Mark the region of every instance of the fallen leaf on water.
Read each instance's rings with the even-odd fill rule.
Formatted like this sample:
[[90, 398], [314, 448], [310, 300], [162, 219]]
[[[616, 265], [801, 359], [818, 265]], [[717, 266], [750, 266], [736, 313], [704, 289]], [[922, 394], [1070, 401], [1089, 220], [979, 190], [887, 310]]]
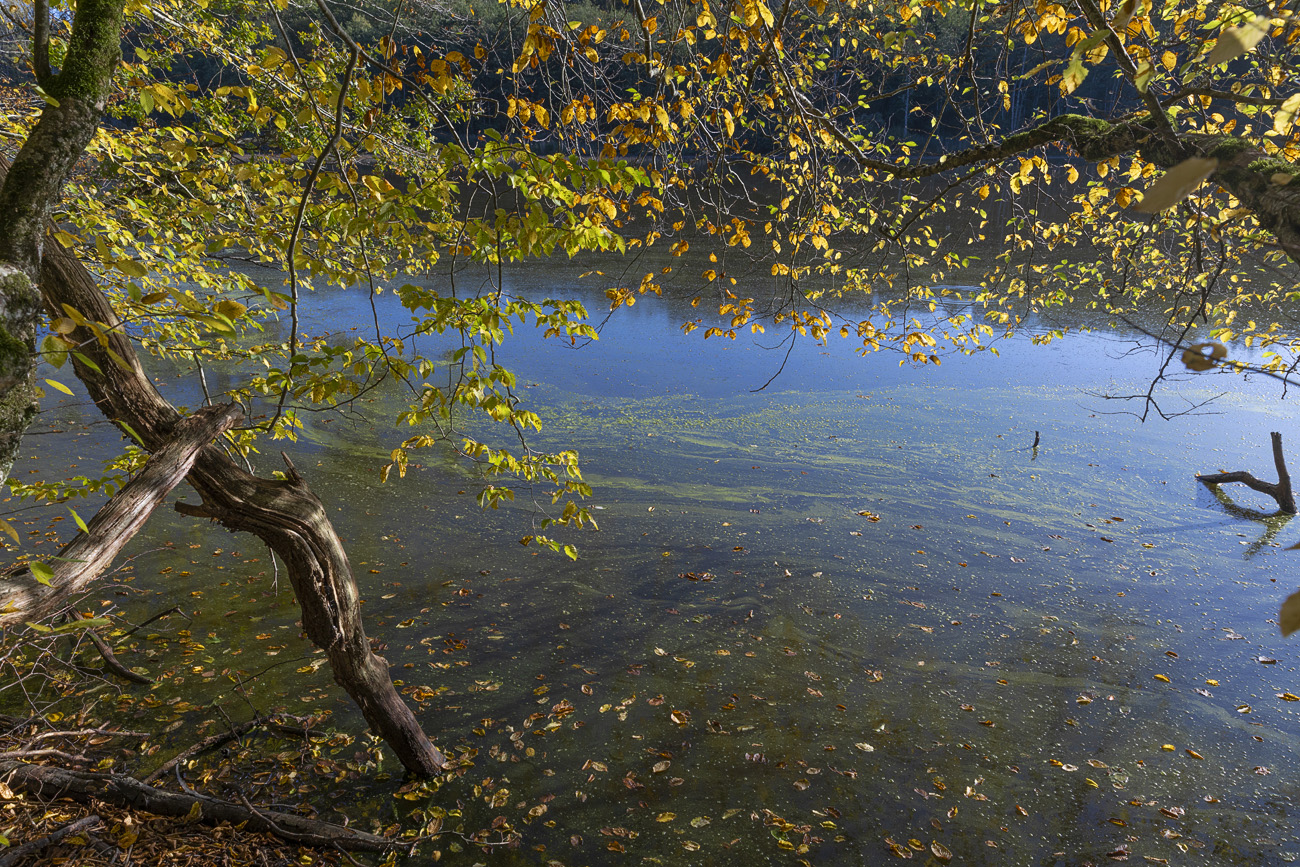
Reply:
[[667, 760], [663, 760], [653, 765], [652, 770], [653, 773], [661, 773], [667, 770], [671, 766], [671, 762]]
[[876, 749], [871, 744], [864, 742], [854, 743], [855, 748], [864, 752], [872, 752]]
[[930, 849], [934, 856], [939, 860], [943, 862], [950, 861], [954, 856], [952, 851], [939, 842], [936, 841], [931, 843]]
[[1285, 701], [1300, 701], [1300, 696], [1296, 696], [1296, 695], [1289, 692], [1286, 692], [1277, 694], [1277, 697]]
[[1269, 664], [1269, 665], [1277, 663], [1277, 659], [1271, 657], [1263, 656], [1259, 656], [1254, 659], [1261, 664]]
[[676, 818], [676, 814], [672, 812], [664, 812], [657, 815], [655, 821], [661, 823], [667, 823], [672, 821]]
[[711, 823], [711, 819], [701, 816], [691, 820], [690, 825], [694, 828], [701, 828]]
[[1191, 749], [1186, 749], [1185, 752], [1188, 756], [1198, 760], [1202, 760], [1205, 758], [1195, 751]]
[[1167, 683], [1171, 682], [1169, 677], [1163, 674], [1155, 674], [1154, 678], [1163, 682]]

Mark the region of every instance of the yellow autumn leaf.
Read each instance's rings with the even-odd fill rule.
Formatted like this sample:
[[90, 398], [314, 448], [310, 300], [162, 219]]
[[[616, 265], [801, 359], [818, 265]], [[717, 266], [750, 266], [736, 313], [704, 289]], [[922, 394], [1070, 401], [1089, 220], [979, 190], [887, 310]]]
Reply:
[[1146, 190], [1140, 203], [1135, 210], [1141, 213], [1153, 214], [1179, 203], [1185, 199], [1211, 175], [1218, 167], [1218, 160], [1211, 158], [1191, 157], [1175, 166]]

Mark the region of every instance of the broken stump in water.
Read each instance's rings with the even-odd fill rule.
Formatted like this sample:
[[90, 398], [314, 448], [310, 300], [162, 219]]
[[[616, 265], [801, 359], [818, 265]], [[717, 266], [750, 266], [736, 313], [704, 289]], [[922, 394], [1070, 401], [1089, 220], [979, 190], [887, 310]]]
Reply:
[[1275, 500], [1278, 506], [1279, 514], [1294, 515], [1297, 511], [1289, 474], [1286, 467], [1282, 447], [1281, 432], [1271, 432], [1273, 455], [1279, 482], [1273, 483], [1265, 482], [1244, 471], [1213, 474], [1197, 474], [1197, 480], [1209, 486], [1215, 486], [1227, 483], [1242, 483], [1254, 490], [1267, 494]]

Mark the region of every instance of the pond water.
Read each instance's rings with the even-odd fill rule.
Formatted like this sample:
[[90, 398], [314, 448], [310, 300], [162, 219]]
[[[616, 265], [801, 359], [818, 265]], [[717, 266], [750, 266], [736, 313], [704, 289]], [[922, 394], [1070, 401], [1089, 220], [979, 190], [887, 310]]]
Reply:
[[[1198, 414], [1142, 424], [1090, 392], [1143, 392], [1158, 363], [1121, 330], [1075, 335], [1047, 346], [1003, 341], [1000, 355], [948, 358], [940, 367], [899, 367], [896, 355], [856, 356], [847, 342], [798, 342], [777, 379], [786, 350], [770, 337], [723, 342], [680, 333], [684, 301], [648, 299], [609, 318], [598, 342], [570, 348], [520, 329], [499, 354], [546, 425], [534, 445], [578, 448], [601, 530], [577, 535], [577, 562], [518, 545], [539, 514], [521, 487], [515, 506], [482, 513], [470, 471], [432, 452], [403, 479], [379, 485], [378, 470], [404, 431], [340, 419], [315, 424], [290, 453], [334, 516], [363, 587], [368, 625], [435, 741], [474, 758], [471, 771], [430, 794], [409, 790], [395, 762], [315, 784], [312, 802], [349, 804], [375, 822], [440, 818], [469, 835], [500, 817], [524, 835], [521, 847], [483, 852], [451, 834], [423, 846], [420, 864], [436, 850], [456, 864], [878, 864], [900, 856], [978, 864], [1088, 864], [1120, 859], [1185, 864], [1280, 864], [1300, 857], [1293, 810], [1300, 729], [1296, 647], [1277, 633], [1278, 603], [1295, 588], [1297, 532], [1233, 518], [1193, 480], [1195, 472], [1245, 468], [1269, 477], [1268, 430], [1288, 430], [1295, 411], [1274, 385], [1212, 375], [1183, 381], [1168, 401], [1220, 398]], [[190, 619], [158, 621], [124, 649], [124, 660], [163, 676], [126, 715], [180, 722], [153, 763], [211, 729], [219, 712], [246, 719], [250, 710], [332, 711], [329, 727], [358, 734], [364, 726], [298, 631], [293, 600], [256, 541], [160, 512], [111, 600], [134, 621], [181, 601]], [[48, 434], [27, 440], [33, 462], [76, 455], [84, 472], [109, 445], [106, 427], [82, 429], [79, 406], [47, 411]], [[567, 262], [508, 274], [511, 292], [602, 301]], [[312, 298], [313, 329], [370, 319], [363, 296], [335, 291]]]

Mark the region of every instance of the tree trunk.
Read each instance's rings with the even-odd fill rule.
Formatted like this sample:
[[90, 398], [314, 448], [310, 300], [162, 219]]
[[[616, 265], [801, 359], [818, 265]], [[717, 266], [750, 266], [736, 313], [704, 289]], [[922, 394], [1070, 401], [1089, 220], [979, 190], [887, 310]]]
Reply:
[[38, 43], [34, 49], [41, 84], [50, 98], [0, 186], [0, 483], [7, 479], [23, 437], [36, 411], [35, 341], [43, 321], [40, 297], [33, 287], [38, 279], [47, 219], [59, 201], [65, 181], [97, 129], [104, 110], [112, 75], [119, 61], [124, 0], [82, 0], [77, 5], [62, 70], [56, 76], [48, 73], [48, 45]]
[[[358, 705], [371, 729], [385, 740], [409, 772], [430, 777], [449, 766], [445, 757], [430, 741], [393, 685], [386, 661], [374, 654], [364, 630], [357, 588], [345, 550], [322, 504], [290, 463], [286, 480], [260, 479], [232, 462], [221, 449], [210, 445], [199, 452], [187, 479], [204, 500], [200, 507], [177, 504], [184, 514], [214, 519], [232, 531], [250, 532], [262, 539], [284, 563], [301, 610], [304, 631], [312, 642], [327, 652], [336, 680]], [[42, 290], [48, 309], [60, 312], [65, 303], [98, 326], [105, 342], [83, 325], [69, 335], [98, 369], [74, 357], [76, 373], [103, 414], [118, 426], [129, 425], [151, 453], [162, 447], [180, 415], [147, 378], [124, 328], [92, 277], [72, 254], [53, 243], [43, 262]]]

